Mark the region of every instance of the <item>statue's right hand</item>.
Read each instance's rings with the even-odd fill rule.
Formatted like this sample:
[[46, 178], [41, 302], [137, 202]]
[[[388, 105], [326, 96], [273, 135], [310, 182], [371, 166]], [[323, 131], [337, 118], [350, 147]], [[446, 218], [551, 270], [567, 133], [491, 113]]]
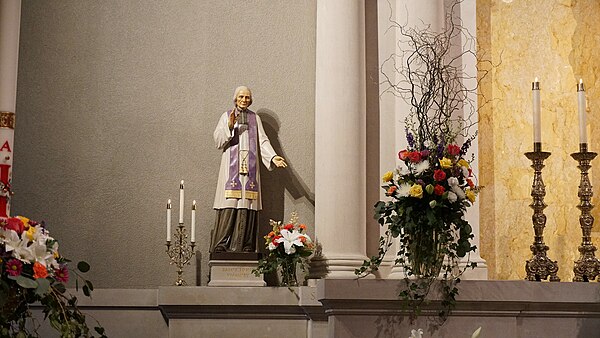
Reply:
[[235, 110], [233, 110], [230, 114], [228, 120], [228, 126], [230, 130], [234, 128], [236, 118], [235, 114]]

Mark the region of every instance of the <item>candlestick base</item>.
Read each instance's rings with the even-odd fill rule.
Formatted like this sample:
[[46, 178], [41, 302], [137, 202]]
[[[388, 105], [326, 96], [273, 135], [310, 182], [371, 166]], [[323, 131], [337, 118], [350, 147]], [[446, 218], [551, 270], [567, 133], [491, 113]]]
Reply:
[[195, 242], [190, 242], [188, 245], [187, 236], [183, 223], [179, 223], [175, 233], [175, 245], [171, 248], [171, 241], [166, 241], [166, 252], [170, 259], [170, 265], [175, 265], [177, 268], [177, 279], [174, 285], [179, 286], [184, 286], [188, 284], [183, 278], [183, 267], [190, 264], [190, 260], [195, 254], [194, 247], [195, 249]]
[[541, 152], [541, 144], [535, 144], [533, 148], [537, 151], [525, 153], [525, 156], [532, 161], [532, 167], [534, 170], [534, 177], [531, 194], [533, 201], [530, 206], [534, 211], [532, 218], [534, 233], [534, 241], [530, 248], [533, 254], [532, 258], [526, 261], [525, 269], [527, 275], [526, 279], [532, 281], [540, 281], [549, 278], [550, 282], [561, 281], [557, 275], [558, 269], [558, 263], [547, 257], [547, 252], [550, 248], [543, 242], [543, 233], [546, 222], [546, 217], [543, 212], [547, 205], [544, 203], [545, 187], [542, 177], [543, 162], [550, 156], [550, 152]]
[[593, 227], [594, 217], [590, 214], [593, 207], [591, 201], [593, 194], [593, 188], [590, 182], [588, 172], [591, 167], [591, 162], [597, 155], [597, 153], [587, 151], [587, 144], [580, 144], [580, 152], [571, 154], [572, 157], [579, 163], [578, 167], [581, 172], [580, 184], [578, 190], [578, 195], [580, 202], [577, 207], [581, 212], [579, 217], [579, 221], [582, 231], [582, 242], [578, 249], [581, 257], [575, 262], [574, 269], [575, 276], [573, 281], [578, 282], [587, 282], [594, 279], [600, 275], [600, 260], [594, 256], [597, 249], [593, 244], [591, 238], [591, 232]]

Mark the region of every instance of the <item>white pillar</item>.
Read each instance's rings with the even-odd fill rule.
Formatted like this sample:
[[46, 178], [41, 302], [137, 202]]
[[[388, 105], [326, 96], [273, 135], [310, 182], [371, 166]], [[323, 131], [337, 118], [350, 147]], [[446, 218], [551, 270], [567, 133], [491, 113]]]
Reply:
[[355, 278], [354, 270], [361, 265], [366, 257], [365, 178], [366, 174], [365, 151], [365, 85], [364, 0], [317, 0], [315, 123], [315, 157], [316, 161], [315, 176], [315, 219], [316, 239], [322, 251], [320, 258], [313, 259], [311, 275], [332, 278]]
[[5, 217], [10, 216], [10, 195], [7, 183], [11, 181], [12, 175], [14, 128], [14, 116], [16, 105], [17, 73], [18, 65], [19, 36], [20, 28], [21, 0], [0, 0], [0, 216]]
[[[480, 247], [480, 225], [479, 200], [477, 200], [472, 207], [467, 209], [466, 218], [471, 226], [474, 236], [472, 244], [477, 246], [477, 251], [471, 254], [469, 258], [471, 262], [477, 263], [477, 267], [472, 270], [470, 269], [465, 272], [463, 279], [469, 279], [488, 280], [488, 270], [486, 262], [481, 258], [479, 249]], [[476, 1], [465, 1], [460, 4], [460, 17], [464, 28], [475, 38], [476, 36]], [[475, 88], [477, 85], [477, 61], [473, 55], [466, 54], [462, 59], [463, 70], [465, 74], [463, 82], [467, 88]], [[471, 144], [470, 152], [476, 155], [472, 165], [474, 173], [477, 178], [478, 172], [478, 139], [476, 138]], [[462, 41], [463, 50], [476, 50], [475, 40], [472, 45], [467, 45]], [[470, 98], [476, 107], [478, 106], [476, 92], [469, 92]], [[476, 111], [472, 121], [478, 121], [478, 115]], [[465, 114], [467, 114], [469, 107], [465, 106]]]

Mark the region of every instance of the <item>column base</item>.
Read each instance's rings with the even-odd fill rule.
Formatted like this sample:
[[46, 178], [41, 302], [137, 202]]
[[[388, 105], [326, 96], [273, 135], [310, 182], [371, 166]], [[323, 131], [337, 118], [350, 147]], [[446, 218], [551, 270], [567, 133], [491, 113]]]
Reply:
[[311, 260], [311, 264], [309, 272], [309, 278], [320, 279], [320, 278], [339, 279], [355, 279], [359, 277], [355, 274], [355, 270], [361, 267], [364, 261], [368, 259], [366, 256], [358, 255], [345, 255], [335, 255], [315, 257]]

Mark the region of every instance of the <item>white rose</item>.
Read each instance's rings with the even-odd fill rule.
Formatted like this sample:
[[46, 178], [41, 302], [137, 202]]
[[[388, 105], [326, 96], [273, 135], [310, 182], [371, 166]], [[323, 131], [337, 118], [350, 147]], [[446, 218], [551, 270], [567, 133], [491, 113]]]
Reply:
[[449, 190], [447, 197], [449, 202], [452, 203], [456, 202], [457, 200], [457, 196], [454, 192], [450, 191]]

